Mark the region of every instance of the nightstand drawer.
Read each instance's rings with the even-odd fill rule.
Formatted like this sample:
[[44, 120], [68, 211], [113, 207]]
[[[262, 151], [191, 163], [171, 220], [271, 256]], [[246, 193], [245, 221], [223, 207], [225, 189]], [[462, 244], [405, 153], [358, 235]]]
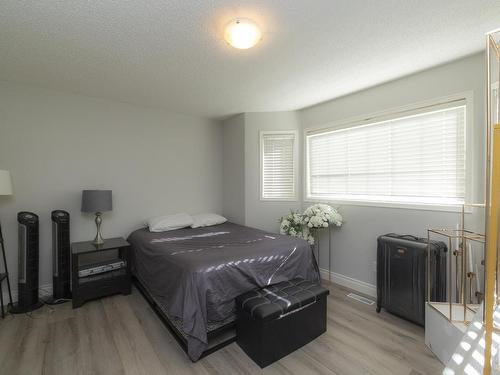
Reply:
[[126, 274], [121, 274], [123, 275], [111, 277], [107, 279], [90, 281], [80, 283], [77, 292], [72, 294], [76, 307], [80, 306], [79, 302], [83, 303], [85, 301], [94, 299], [119, 293], [124, 294], [130, 294], [131, 290], [131, 283], [130, 276]]
[[126, 275], [121, 275], [108, 279], [88, 282], [84, 283], [80, 283], [79, 292], [86, 295], [88, 299], [95, 298], [115, 293], [120, 293], [127, 288], [130, 282], [130, 278]]

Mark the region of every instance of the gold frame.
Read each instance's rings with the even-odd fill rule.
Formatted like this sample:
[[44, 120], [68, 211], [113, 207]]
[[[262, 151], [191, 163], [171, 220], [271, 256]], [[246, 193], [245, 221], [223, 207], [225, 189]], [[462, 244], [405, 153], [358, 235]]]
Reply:
[[[486, 257], [485, 282], [486, 286], [485, 293], [485, 312], [484, 316], [485, 334], [485, 368], [484, 374], [490, 375], [491, 371], [491, 356], [492, 334], [495, 328], [493, 316], [495, 310], [498, 304], [497, 295], [497, 284], [499, 280], [498, 273], [498, 235], [500, 199], [499, 194], [491, 194], [490, 207], [488, 217], [488, 239], [486, 245]], [[500, 192], [500, 124], [495, 124], [492, 137], [493, 143], [492, 167], [491, 174], [491, 192], [496, 192]]]
[[[467, 270], [467, 247], [468, 241], [478, 242], [484, 244], [486, 243], [485, 235], [465, 229], [465, 215], [466, 207], [485, 207], [485, 204], [463, 204], [461, 214], [461, 229], [448, 229], [444, 228], [436, 229], [427, 229], [427, 236], [428, 241], [427, 252], [427, 304], [452, 323], [461, 323], [467, 325], [471, 322], [471, 319], [467, 319], [467, 311], [476, 313], [479, 306], [478, 304], [467, 303], [467, 278], [471, 284], [473, 278], [469, 278]], [[431, 301], [431, 287], [432, 283], [431, 266], [431, 235], [439, 235], [447, 238], [447, 244], [449, 251], [447, 258], [447, 302], [441, 302]], [[459, 306], [463, 307], [463, 319], [453, 319], [453, 306]], [[452, 255], [455, 256], [456, 269], [455, 276], [455, 283], [452, 282]], [[451, 251], [452, 247], [452, 240], [460, 240], [459, 250]], [[459, 292], [455, 297], [458, 297], [458, 302], [453, 302], [452, 296], [453, 284]], [[449, 305], [448, 311], [449, 315], [444, 314], [437, 306]], [[457, 280], [460, 268], [461, 280]], [[460, 266], [458, 260], [460, 256]], [[469, 284], [469, 290], [471, 290], [471, 286]], [[469, 291], [469, 298], [471, 298]]]
[[[487, 101], [487, 129], [486, 148], [487, 152], [486, 169], [486, 208], [485, 213], [486, 235], [485, 274], [485, 298], [483, 316], [485, 332], [484, 374], [490, 375], [492, 364], [492, 334], [496, 329], [493, 316], [498, 304], [497, 294], [500, 280], [499, 273], [498, 238], [500, 203], [500, 120], [492, 115], [492, 69], [491, 58], [496, 57], [496, 68], [500, 70], [500, 47], [495, 40], [494, 35], [500, 35], [500, 29], [487, 33], [486, 43], [487, 75], [486, 79]], [[497, 94], [496, 108], [499, 108], [499, 99]]]

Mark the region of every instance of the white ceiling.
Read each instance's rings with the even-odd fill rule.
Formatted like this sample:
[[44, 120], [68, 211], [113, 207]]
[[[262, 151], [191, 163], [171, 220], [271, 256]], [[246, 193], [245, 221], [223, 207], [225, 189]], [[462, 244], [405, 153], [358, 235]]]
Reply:
[[[110, 1], [0, 0], [0, 79], [37, 85], [209, 117], [219, 117], [242, 112], [290, 110], [308, 106], [371, 86], [476, 52], [483, 49], [485, 32], [500, 26], [500, 0], [255, 0], [251, 1], [163, 0]], [[237, 50], [228, 46], [222, 39], [224, 24], [237, 16], [251, 18], [262, 26], [264, 36], [262, 42], [251, 50]]]

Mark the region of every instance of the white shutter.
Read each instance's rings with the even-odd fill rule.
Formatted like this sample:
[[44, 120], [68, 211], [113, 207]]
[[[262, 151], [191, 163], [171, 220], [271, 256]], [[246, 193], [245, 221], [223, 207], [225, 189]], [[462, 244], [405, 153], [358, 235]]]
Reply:
[[286, 132], [267, 132], [260, 132], [261, 143], [261, 199], [268, 200], [296, 200], [296, 132], [292, 131]]
[[450, 108], [434, 110], [430, 109], [424, 113], [343, 129], [307, 135], [307, 197], [314, 199], [349, 200], [435, 204], [462, 204], [465, 199], [465, 104]]

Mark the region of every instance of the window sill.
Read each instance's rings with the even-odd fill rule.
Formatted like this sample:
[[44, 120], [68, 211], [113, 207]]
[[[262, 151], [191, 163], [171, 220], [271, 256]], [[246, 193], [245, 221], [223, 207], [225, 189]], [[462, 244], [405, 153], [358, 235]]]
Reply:
[[[316, 203], [320, 202], [340, 206], [358, 206], [373, 207], [388, 208], [413, 210], [435, 211], [461, 213], [462, 209], [462, 204], [436, 204], [414, 203], [400, 202], [402, 203], [395, 202], [373, 201], [350, 200], [344, 199], [340, 200], [324, 199], [317, 199], [310, 197], [304, 197], [304, 203]], [[471, 207], [466, 207], [465, 212], [468, 213], [472, 213]]]
[[298, 200], [296, 197], [292, 198], [265, 198], [261, 197], [260, 200], [260, 201], [265, 202], [298, 202]]

